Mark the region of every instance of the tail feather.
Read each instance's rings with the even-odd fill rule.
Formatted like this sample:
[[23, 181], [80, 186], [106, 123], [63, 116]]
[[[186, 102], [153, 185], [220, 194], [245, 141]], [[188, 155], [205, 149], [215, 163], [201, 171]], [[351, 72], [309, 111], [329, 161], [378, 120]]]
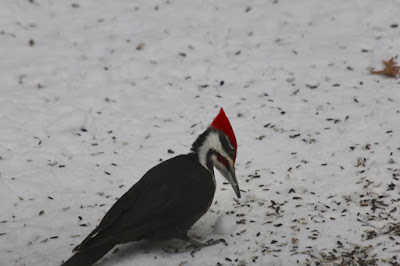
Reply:
[[69, 259], [64, 263], [60, 266], [89, 266], [94, 264], [110, 251], [115, 245], [115, 243], [107, 243], [102, 245], [80, 251], [80, 252], [75, 254]]

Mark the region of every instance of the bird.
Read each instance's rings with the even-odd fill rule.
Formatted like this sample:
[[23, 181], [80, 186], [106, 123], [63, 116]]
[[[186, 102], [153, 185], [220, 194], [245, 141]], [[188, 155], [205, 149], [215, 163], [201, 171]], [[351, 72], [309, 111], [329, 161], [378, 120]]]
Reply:
[[177, 156], [164, 161], [152, 168], [120, 198], [116, 202], [104, 216], [98, 226], [77, 246], [72, 250], [75, 254], [62, 264], [62, 266], [88, 266], [94, 264], [110, 251], [114, 246], [134, 241], [147, 240], [157, 240], [178, 239], [186, 241], [197, 250], [203, 247], [214, 245], [224, 241], [223, 239], [217, 240], [212, 240], [202, 243], [189, 237], [188, 231], [208, 210], [212, 203], [216, 188], [214, 169], [215, 167], [231, 185], [237, 197], [240, 198], [241, 194], [235, 171], [235, 164], [237, 152], [237, 141], [230, 122], [222, 107], [218, 114], [210, 125], [194, 142], [189, 153]]

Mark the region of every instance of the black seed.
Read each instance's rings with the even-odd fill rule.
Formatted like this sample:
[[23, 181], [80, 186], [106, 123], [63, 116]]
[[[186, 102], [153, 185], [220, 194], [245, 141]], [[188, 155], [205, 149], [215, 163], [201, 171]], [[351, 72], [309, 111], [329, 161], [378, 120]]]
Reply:
[[238, 224], [245, 224], [246, 223], [246, 219], [242, 219], [238, 221], [235, 222]]
[[308, 84], [306, 84], [306, 88], [307, 87], [311, 89], [315, 89], [318, 88], [319, 84], [314, 85]]

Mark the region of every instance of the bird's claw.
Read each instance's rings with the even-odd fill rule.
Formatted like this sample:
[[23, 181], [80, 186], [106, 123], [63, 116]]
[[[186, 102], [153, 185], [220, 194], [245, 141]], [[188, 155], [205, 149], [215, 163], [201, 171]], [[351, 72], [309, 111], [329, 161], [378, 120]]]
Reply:
[[194, 257], [194, 254], [198, 251], [202, 249], [204, 247], [206, 247], [218, 244], [219, 243], [224, 243], [226, 247], [228, 245], [226, 241], [224, 239], [220, 239], [214, 240], [215, 239], [211, 239], [203, 243], [199, 242], [194, 240], [190, 241], [192, 243], [186, 247], [186, 251], [187, 250], [192, 247], [194, 248], [192, 252], [191, 253], [192, 257]]

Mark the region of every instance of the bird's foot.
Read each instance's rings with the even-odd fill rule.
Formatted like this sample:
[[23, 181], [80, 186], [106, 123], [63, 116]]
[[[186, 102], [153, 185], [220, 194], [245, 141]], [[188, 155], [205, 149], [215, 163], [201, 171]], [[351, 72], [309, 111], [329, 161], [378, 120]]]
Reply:
[[191, 254], [194, 258], [194, 254], [198, 251], [205, 247], [212, 246], [220, 243], [224, 243], [226, 246], [228, 245], [224, 239], [216, 239], [218, 240], [211, 239], [204, 243], [199, 242], [193, 239], [188, 238], [190, 239], [186, 240], [191, 244], [187, 246], [186, 250], [192, 247], [194, 248]]

